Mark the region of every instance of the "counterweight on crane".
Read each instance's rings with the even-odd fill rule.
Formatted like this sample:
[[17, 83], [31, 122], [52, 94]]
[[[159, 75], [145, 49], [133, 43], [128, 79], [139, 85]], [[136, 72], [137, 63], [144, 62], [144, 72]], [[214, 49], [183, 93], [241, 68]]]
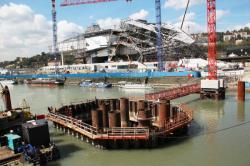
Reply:
[[[157, 50], [157, 54], [158, 66], [158, 70], [162, 71], [164, 68], [162, 60], [163, 55], [163, 48], [161, 32], [161, 0], [155, 0], [156, 14], [156, 20], [157, 42], [156, 40], [157, 46], [156, 45]], [[103, 2], [107, 2], [118, 1], [116, 0], [63, 0], [61, 4], [61, 6], [71, 6], [75, 5], [90, 4], [98, 3]], [[126, 0], [127, 2], [131, 2], [133, 0]]]

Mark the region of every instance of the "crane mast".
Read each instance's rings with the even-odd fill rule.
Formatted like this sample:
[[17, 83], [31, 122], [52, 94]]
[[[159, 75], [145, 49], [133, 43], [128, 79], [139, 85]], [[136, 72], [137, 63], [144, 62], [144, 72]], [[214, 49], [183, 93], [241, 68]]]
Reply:
[[164, 69], [162, 59], [163, 46], [162, 42], [161, 29], [161, 1], [159, 0], [155, 0], [156, 14], [156, 19], [157, 35], [157, 46], [156, 44], [157, 50], [157, 54], [158, 66], [158, 70], [161, 71]]
[[[162, 71], [164, 68], [162, 60], [163, 48], [161, 32], [161, 0], [155, 0], [156, 16], [156, 26], [157, 36], [156, 47], [157, 51], [158, 69], [160, 71]], [[116, 0], [63, 0], [61, 4], [61, 6], [71, 6], [75, 5], [90, 4], [98, 3], [103, 2], [107, 2], [118, 1]], [[133, 1], [131, 0], [125, 0], [128, 2]]]
[[57, 51], [57, 27], [56, 12], [56, 3], [55, 1], [57, 0], [52, 0], [52, 22], [53, 26], [52, 24], [53, 28], [53, 45], [52, 52], [54, 55], [54, 57]]
[[207, 0], [207, 17], [208, 35], [208, 79], [212, 80], [216, 80], [217, 78], [217, 71], [216, 54], [216, 0]]
[[208, 76], [206, 80], [201, 80], [201, 88], [200, 95], [201, 99], [209, 98], [217, 100], [221, 100], [225, 99], [225, 83], [223, 79], [218, 79], [217, 76], [217, 72], [216, 53], [216, 0], [207, 0], [207, 18], [208, 38]]

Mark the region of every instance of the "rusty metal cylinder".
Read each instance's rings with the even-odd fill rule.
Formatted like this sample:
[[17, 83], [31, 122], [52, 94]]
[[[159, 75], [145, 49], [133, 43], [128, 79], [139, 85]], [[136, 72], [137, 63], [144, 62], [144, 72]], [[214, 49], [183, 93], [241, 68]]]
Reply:
[[92, 110], [96, 110], [97, 108], [96, 101], [88, 101], [87, 103], [88, 111], [91, 112]]
[[141, 109], [138, 111], [137, 119], [140, 120], [146, 120], [148, 118], [147, 113], [145, 110]]
[[109, 128], [118, 127], [120, 127], [120, 123], [121, 125], [120, 120], [120, 113], [116, 111], [112, 111], [108, 113], [109, 121]]
[[140, 109], [138, 112], [137, 118], [139, 123], [138, 122], [140, 128], [141, 127], [148, 127], [150, 123], [150, 119], [148, 118], [150, 118], [150, 114], [149, 110], [146, 110]]
[[129, 121], [129, 100], [126, 98], [121, 98], [120, 101], [120, 109], [121, 123], [121, 127], [128, 127]]
[[3, 90], [3, 92], [4, 98], [3, 96], [5, 108], [7, 110], [12, 110], [12, 106], [11, 101], [10, 92], [8, 86], [5, 86]]
[[108, 123], [109, 123], [108, 117], [109, 105], [104, 103], [102, 103], [99, 108], [102, 112], [103, 122], [103, 127], [109, 127]]
[[98, 107], [100, 107], [104, 102], [104, 100], [100, 99], [98, 99], [97, 102]]
[[118, 99], [114, 100], [116, 101], [116, 110], [120, 110], [120, 100]]
[[145, 108], [145, 101], [143, 100], [139, 100], [137, 103], [137, 111], [142, 110], [146, 109]]
[[101, 110], [92, 110], [91, 112], [92, 122], [92, 126], [97, 128], [98, 129], [102, 127], [103, 127], [102, 112]]
[[116, 109], [116, 100], [114, 99], [110, 99], [110, 109], [111, 111], [115, 111]]
[[164, 127], [167, 120], [170, 114], [170, 101], [161, 100], [157, 105], [157, 110], [159, 119], [158, 120], [158, 124], [160, 127]]
[[238, 100], [241, 101], [245, 101], [245, 82], [241, 81], [238, 81]]
[[132, 101], [132, 112], [136, 113], [137, 111], [137, 102], [136, 101]]

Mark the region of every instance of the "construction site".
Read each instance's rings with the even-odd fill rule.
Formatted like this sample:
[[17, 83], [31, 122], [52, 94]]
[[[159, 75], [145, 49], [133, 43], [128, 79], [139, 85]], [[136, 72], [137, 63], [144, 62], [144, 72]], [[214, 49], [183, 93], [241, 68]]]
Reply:
[[[156, 40], [157, 36], [156, 31], [156, 24], [149, 23], [145, 20], [126, 20], [122, 21], [120, 27], [116, 29], [108, 29], [102, 30], [99, 25], [94, 25], [88, 28], [85, 34], [80, 34], [74, 37], [70, 38], [58, 43], [58, 49], [62, 54], [62, 55], [71, 53], [82, 63], [88, 63], [86, 64], [97, 63], [101, 63], [116, 62], [121, 60], [126, 61], [153, 62], [157, 62], [156, 51]], [[178, 51], [181, 47], [189, 45], [195, 42], [193, 39], [181, 29], [169, 24], [163, 24], [162, 26], [161, 33], [163, 44], [164, 55], [170, 55], [168, 56], [163, 56], [166, 58], [175, 58], [183, 56]]]
[[[57, 17], [56, 0], [51, 0], [52, 6], [52, 16], [53, 38], [50, 54], [54, 56], [53, 64], [42, 67], [30, 74], [4, 74], [0, 76], [8, 80], [2, 83], [10, 84], [10, 79], [15, 79], [25, 85], [13, 86], [14, 92], [18, 97], [25, 91], [33, 104], [37, 107], [38, 117], [42, 117], [52, 123], [43, 122], [46, 129], [47, 147], [55, 146], [57, 151], [55, 159], [44, 158], [45, 164], [49, 161], [55, 164], [63, 164], [68, 165], [74, 163], [81, 165], [86, 158], [85, 165], [94, 165], [107, 164], [107, 159], [112, 159], [111, 165], [122, 165], [121, 158], [127, 155], [128, 161], [123, 161], [125, 165], [142, 163], [142, 161], [146, 161], [145, 165], [163, 165], [172, 160], [171, 164], [190, 165], [195, 165], [197, 160], [201, 166], [208, 157], [214, 161], [215, 165], [224, 165], [237, 164], [233, 156], [242, 157], [238, 152], [243, 149], [247, 153], [250, 148], [245, 148], [248, 135], [250, 119], [249, 112], [246, 111], [249, 96], [246, 89], [250, 87], [249, 75], [246, 70], [249, 64], [243, 59], [239, 61], [227, 62], [217, 60], [216, 11], [216, 0], [206, 0], [207, 30], [207, 59], [186, 59], [182, 48], [192, 46], [196, 42], [190, 34], [186, 33], [183, 29], [187, 12], [191, 2], [188, 0], [185, 9], [180, 27], [162, 22], [161, 10], [162, 6], [161, 0], [154, 0], [156, 19], [155, 23], [140, 19], [127, 19], [120, 21], [119, 27], [103, 29], [97, 23], [88, 27], [85, 32], [73, 36], [62, 41], [58, 41], [57, 30]], [[120, 3], [115, 0], [62, 0], [60, 6], [62, 7], [103, 3]], [[10, 94], [7, 86], [1, 88], [5, 105], [11, 107]], [[64, 58], [68, 54], [77, 59], [77, 63], [70, 65], [64, 64]], [[218, 158], [219, 154], [228, 157], [228, 161]], [[60, 155], [54, 142], [58, 143], [62, 156]], [[240, 160], [244, 164], [249, 162], [246, 158]], [[33, 135], [35, 140], [39, 140], [38, 133]], [[28, 122], [23, 128], [27, 128], [32, 124]], [[158, 162], [154, 159], [162, 155]], [[50, 143], [50, 133], [53, 144]], [[9, 107], [5, 112], [13, 109]], [[61, 157], [61, 161], [54, 161]], [[126, 0], [126, 2], [134, 2], [131, 0]], [[15, 155], [18, 148], [13, 151]], [[232, 147], [239, 151], [233, 151]], [[207, 161], [207, 165], [213, 164]], [[193, 156], [197, 157], [194, 161]], [[244, 131], [240, 130], [244, 127]]]

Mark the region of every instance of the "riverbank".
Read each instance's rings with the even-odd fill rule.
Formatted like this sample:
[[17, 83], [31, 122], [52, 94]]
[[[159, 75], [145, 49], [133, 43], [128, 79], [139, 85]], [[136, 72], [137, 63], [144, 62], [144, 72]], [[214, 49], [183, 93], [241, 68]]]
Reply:
[[123, 81], [135, 83], [140, 83], [138, 84], [145, 83], [152, 84], [152, 85], [161, 87], [162, 86], [174, 85], [178, 86], [182, 84], [187, 84], [196, 83], [200, 82], [200, 78], [196, 78], [180, 77], [164, 77], [160, 78], [83, 78], [67, 78], [65, 82], [66, 85], [77, 85], [86, 80], [90, 80], [94, 82], [109, 82], [113, 84], [114, 85], [118, 84], [121, 81]]

